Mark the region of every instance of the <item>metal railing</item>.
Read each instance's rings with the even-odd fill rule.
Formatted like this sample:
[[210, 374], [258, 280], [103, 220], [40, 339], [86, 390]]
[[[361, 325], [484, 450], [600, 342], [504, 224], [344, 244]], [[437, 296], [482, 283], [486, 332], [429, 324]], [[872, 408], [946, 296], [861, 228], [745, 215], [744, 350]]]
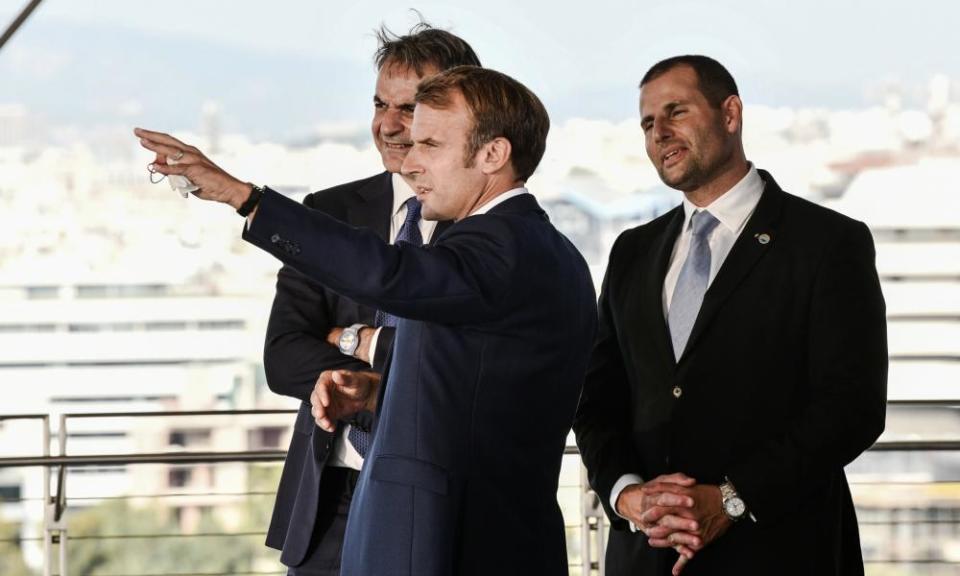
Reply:
[[[54, 552], [60, 569], [59, 576], [67, 576], [67, 554], [68, 532], [64, 514], [67, 508], [67, 468], [153, 464], [186, 465], [228, 463], [257, 463], [282, 461], [287, 453], [283, 450], [177, 451], [147, 453], [67, 455], [68, 422], [75, 420], [101, 418], [140, 418], [242, 416], [293, 414], [295, 410], [220, 410], [204, 411], [73, 413], [60, 415], [56, 432], [59, 454], [50, 455], [52, 433], [50, 415], [43, 414], [0, 415], [0, 422], [12, 420], [37, 420], [43, 423], [42, 455], [36, 456], [0, 457], [0, 469], [11, 468], [39, 467], [43, 469], [44, 528], [43, 533], [44, 576], [53, 576]], [[580, 485], [579, 548], [583, 575], [604, 574], [603, 558], [607, 524], [605, 514], [597, 496], [588, 487], [585, 470], [580, 466]], [[877, 442], [869, 452], [960, 452], [960, 440], [896, 440]], [[866, 558], [867, 563], [922, 564], [960, 566], [960, 561], [923, 558]], [[933, 400], [929, 401], [890, 401], [890, 407], [939, 407], [960, 408], [960, 401]], [[913, 523], [926, 525], [949, 524], [960, 532], [960, 508], [954, 520], [918, 519]], [[263, 536], [264, 532], [225, 533], [192, 533], [190, 537], [237, 536]], [[865, 520], [863, 526], [878, 525], [896, 527], [904, 522]], [[576, 446], [566, 446], [565, 456], [578, 455]], [[128, 538], [147, 537], [141, 535], [114, 535], [110, 538]], [[279, 572], [233, 572], [237, 574], [271, 574]], [[185, 493], [178, 496], [208, 496], [212, 494]], [[81, 541], [94, 537], [80, 536], [72, 538]], [[56, 488], [51, 493], [51, 482], [54, 478]], [[220, 495], [250, 496], [249, 493]], [[172, 497], [178, 494], [164, 494], [159, 496]], [[128, 495], [113, 498], [134, 498]], [[111, 497], [90, 498], [97, 500]]]

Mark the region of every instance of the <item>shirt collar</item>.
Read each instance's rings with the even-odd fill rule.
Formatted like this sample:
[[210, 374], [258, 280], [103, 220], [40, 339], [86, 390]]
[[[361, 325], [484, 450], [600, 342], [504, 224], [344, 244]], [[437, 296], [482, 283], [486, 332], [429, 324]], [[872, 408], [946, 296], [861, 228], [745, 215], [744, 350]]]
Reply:
[[403, 178], [400, 173], [392, 173], [393, 199], [393, 208], [392, 215], [396, 215], [405, 204], [409, 198], [415, 196], [415, 192]]
[[687, 231], [694, 211], [705, 210], [715, 217], [726, 228], [734, 234], [739, 234], [751, 214], [755, 208], [763, 192], [764, 183], [752, 162], [747, 174], [734, 186], [706, 207], [697, 207], [684, 196], [683, 201], [685, 216], [683, 229]]
[[480, 207], [467, 216], [472, 216], [487, 213], [494, 207], [510, 199], [529, 192], [525, 187], [518, 187], [502, 193]]

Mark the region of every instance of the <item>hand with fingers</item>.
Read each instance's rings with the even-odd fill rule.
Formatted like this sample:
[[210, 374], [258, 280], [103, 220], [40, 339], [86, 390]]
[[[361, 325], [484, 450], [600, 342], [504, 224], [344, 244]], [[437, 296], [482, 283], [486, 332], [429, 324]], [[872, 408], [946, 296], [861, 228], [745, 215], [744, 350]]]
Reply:
[[361, 411], [374, 412], [381, 378], [380, 374], [373, 372], [342, 370], [326, 370], [320, 374], [310, 398], [312, 407], [312, 414], [318, 427], [330, 432], [335, 431], [338, 420], [347, 418]]
[[695, 480], [681, 473], [662, 475], [644, 483], [627, 486], [619, 495], [616, 504], [618, 513], [632, 522], [638, 529], [646, 534], [651, 545], [657, 547], [674, 547], [684, 562], [693, 557], [695, 550], [690, 544], [698, 543], [698, 532], [699, 528], [692, 511], [694, 505], [693, 488], [696, 484]]
[[[235, 209], [239, 208], [250, 195], [252, 188], [250, 184], [239, 180], [226, 172], [210, 160], [198, 149], [164, 133], [135, 128], [134, 133], [140, 140], [141, 146], [155, 153], [156, 156], [150, 171], [166, 175], [183, 175], [200, 188], [193, 193], [199, 198], [228, 204]], [[168, 159], [176, 163], [171, 165]]]
[[688, 487], [688, 495], [682, 498], [672, 495], [662, 494], [656, 505], [650, 508], [640, 516], [645, 526], [653, 524], [652, 528], [643, 531], [647, 534], [649, 545], [653, 547], [674, 548], [680, 555], [672, 571], [674, 576], [679, 575], [688, 561], [700, 550], [724, 534], [732, 523], [724, 511], [719, 486], [702, 484]]

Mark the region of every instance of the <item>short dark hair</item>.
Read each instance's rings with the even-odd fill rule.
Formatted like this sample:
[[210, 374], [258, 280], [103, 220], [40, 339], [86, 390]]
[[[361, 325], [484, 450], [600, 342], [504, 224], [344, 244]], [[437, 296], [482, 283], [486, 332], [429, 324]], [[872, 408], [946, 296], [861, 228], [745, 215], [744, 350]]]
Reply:
[[458, 66], [421, 81], [415, 99], [418, 104], [425, 104], [434, 108], [445, 109], [450, 105], [456, 92], [462, 95], [473, 118], [473, 125], [468, 138], [466, 157], [469, 164], [483, 145], [499, 137], [505, 137], [511, 144], [511, 163], [518, 179], [525, 181], [533, 174], [544, 154], [550, 121], [547, 111], [535, 94], [515, 79], [494, 70], [471, 66]]
[[643, 77], [640, 84], [641, 89], [644, 85], [676, 67], [685, 65], [691, 67], [697, 76], [700, 91], [711, 105], [719, 108], [730, 95], [740, 95], [734, 78], [726, 68], [717, 61], [709, 57], [701, 55], [681, 55], [662, 60], [651, 67]]
[[374, 58], [378, 71], [390, 63], [414, 70], [418, 76], [423, 76], [425, 68], [433, 66], [442, 71], [460, 65], [481, 66], [480, 62], [475, 52], [467, 42], [448, 31], [435, 28], [425, 21], [421, 21], [410, 29], [406, 35], [397, 35], [383, 25], [375, 32], [379, 45]]

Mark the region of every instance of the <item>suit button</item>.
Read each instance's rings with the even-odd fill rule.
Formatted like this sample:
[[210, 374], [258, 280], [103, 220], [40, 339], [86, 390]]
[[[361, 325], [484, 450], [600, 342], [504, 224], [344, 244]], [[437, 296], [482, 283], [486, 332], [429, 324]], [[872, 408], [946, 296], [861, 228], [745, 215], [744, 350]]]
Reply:
[[274, 233], [270, 238], [271, 242], [275, 244], [279, 242], [281, 238], [280, 238], [279, 234]]

